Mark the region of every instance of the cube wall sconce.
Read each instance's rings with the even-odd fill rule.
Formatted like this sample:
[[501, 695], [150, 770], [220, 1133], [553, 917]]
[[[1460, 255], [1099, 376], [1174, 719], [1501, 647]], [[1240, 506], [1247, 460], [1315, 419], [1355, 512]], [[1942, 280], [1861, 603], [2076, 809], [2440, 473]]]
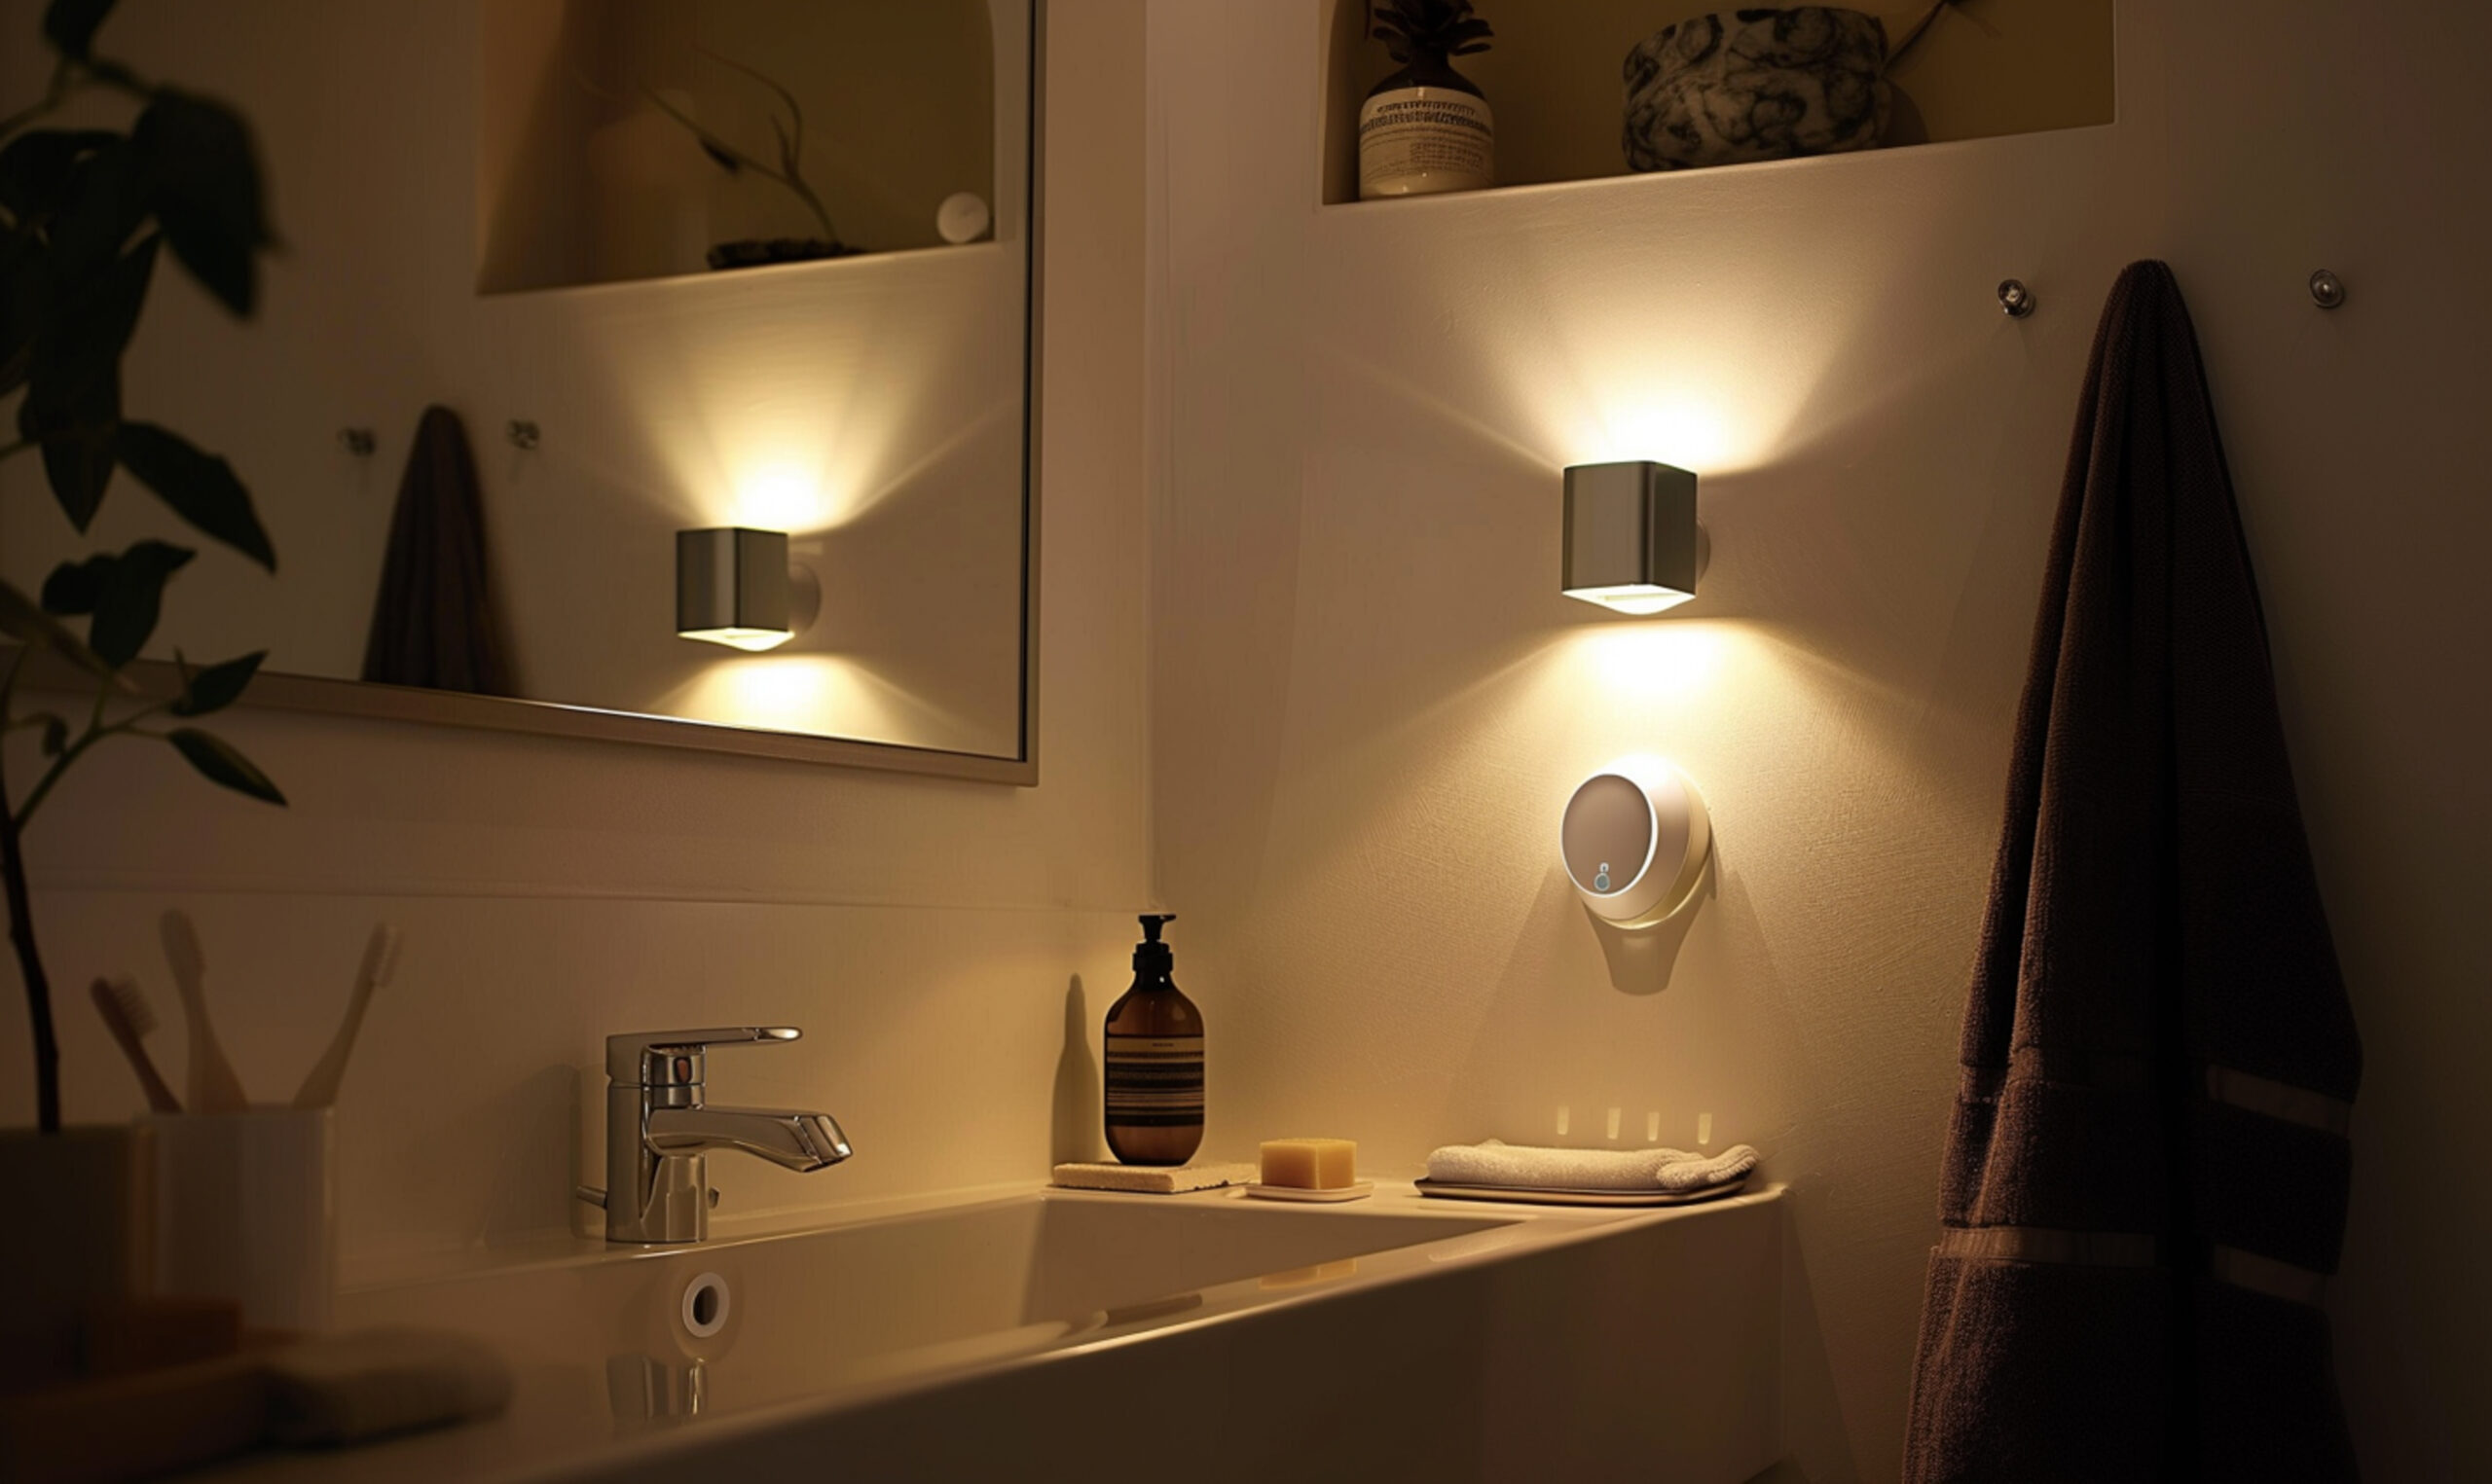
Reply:
[[677, 532], [677, 632], [679, 636], [757, 652], [783, 645], [812, 622], [819, 612], [820, 585], [809, 570], [790, 565], [788, 533], [742, 527], [715, 527]]
[[1562, 590], [1565, 595], [1629, 615], [1653, 615], [1693, 598], [1708, 552], [1697, 517], [1697, 475], [1657, 461], [1630, 461], [1571, 466], [1564, 471], [1564, 518]]

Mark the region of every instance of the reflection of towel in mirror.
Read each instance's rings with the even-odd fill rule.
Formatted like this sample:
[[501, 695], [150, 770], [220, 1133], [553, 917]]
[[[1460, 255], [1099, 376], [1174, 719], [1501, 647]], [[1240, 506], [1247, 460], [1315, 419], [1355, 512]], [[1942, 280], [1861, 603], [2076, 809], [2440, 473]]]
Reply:
[[475, 463], [460, 420], [445, 407], [432, 406], [422, 416], [397, 497], [361, 674], [366, 681], [503, 696], [516, 694], [506, 638], [492, 593], [486, 549], [486, 527]]
[[1446, 1146], [1432, 1152], [1427, 1162], [1430, 1178], [1448, 1183], [1519, 1188], [1686, 1192], [1706, 1190], [1744, 1178], [1758, 1165], [1758, 1151], [1742, 1143], [1710, 1155], [1667, 1148], [1600, 1149], [1515, 1146], [1492, 1139], [1477, 1145]]

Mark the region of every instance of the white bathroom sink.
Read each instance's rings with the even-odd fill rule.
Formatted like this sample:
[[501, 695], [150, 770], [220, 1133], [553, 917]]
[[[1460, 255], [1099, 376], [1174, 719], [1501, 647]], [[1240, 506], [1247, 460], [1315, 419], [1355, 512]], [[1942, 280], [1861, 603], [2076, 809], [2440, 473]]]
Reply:
[[262, 1456], [232, 1470], [238, 1477], [496, 1480], [1056, 1477], [1158, 1479], [1175, 1451], [1189, 1479], [1427, 1468], [1469, 1478], [1552, 1477], [1624, 1459], [1648, 1476], [1737, 1484], [1773, 1461], [1780, 1219], [1774, 1192], [1659, 1213], [1442, 1203], [1388, 1184], [1372, 1200], [1338, 1206], [1265, 1204], [1233, 1190], [1165, 1197], [1043, 1191], [966, 1198], [799, 1232], [652, 1250], [580, 1242], [451, 1273], [351, 1288], [339, 1297], [342, 1326], [405, 1323], [466, 1330], [492, 1341], [515, 1366], [518, 1394], [506, 1418], [335, 1456]]

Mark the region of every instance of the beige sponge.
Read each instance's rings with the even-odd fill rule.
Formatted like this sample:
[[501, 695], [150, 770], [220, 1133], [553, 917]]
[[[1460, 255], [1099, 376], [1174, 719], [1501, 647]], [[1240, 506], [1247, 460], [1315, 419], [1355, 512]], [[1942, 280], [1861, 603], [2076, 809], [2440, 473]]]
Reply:
[[1132, 1166], [1113, 1163], [1066, 1163], [1053, 1167], [1053, 1182], [1060, 1187], [1157, 1194], [1173, 1194], [1253, 1182], [1257, 1167], [1241, 1163], [1193, 1164], [1172, 1167]]

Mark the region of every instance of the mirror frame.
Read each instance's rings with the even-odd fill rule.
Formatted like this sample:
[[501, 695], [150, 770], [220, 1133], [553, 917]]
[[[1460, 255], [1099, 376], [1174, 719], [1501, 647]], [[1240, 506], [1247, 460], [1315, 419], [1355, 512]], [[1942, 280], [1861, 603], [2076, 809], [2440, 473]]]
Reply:
[[[272, 671], [255, 676], [238, 706], [658, 746], [1025, 786], [1038, 783], [1040, 511], [1044, 233], [1045, 54], [1048, 0], [1030, 0], [1027, 271], [1024, 339], [1024, 422], [1022, 448], [1022, 597], [1018, 752], [1010, 756], [962, 752], [856, 739], [753, 729], [662, 715]], [[148, 700], [178, 693], [179, 671], [167, 662], [140, 660], [122, 671]], [[27, 678], [49, 689], [85, 689], [87, 676], [53, 655], [43, 654]]]

